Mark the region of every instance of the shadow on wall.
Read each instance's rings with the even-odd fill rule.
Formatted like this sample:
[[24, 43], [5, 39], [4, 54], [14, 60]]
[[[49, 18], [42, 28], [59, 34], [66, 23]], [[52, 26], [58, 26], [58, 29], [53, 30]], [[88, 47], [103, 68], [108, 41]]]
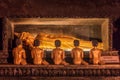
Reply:
[[119, 56], [120, 54], [120, 17], [114, 21], [113, 24], [114, 28], [113, 26], [113, 49], [115, 50], [119, 50]]
[[0, 18], [0, 50], [2, 50], [2, 18]]

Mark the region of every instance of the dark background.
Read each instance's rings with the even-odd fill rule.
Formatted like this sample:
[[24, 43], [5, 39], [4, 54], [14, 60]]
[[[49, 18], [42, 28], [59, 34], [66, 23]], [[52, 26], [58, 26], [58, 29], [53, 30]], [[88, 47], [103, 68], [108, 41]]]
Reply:
[[20, 17], [30, 17], [34, 16], [43, 17], [107, 17], [113, 19], [117, 18], [118, 16], [119, 18], [120, 12], [120, 0], [0, 0], [0, 17], [8, 16], [15, 17], [15, 16]]

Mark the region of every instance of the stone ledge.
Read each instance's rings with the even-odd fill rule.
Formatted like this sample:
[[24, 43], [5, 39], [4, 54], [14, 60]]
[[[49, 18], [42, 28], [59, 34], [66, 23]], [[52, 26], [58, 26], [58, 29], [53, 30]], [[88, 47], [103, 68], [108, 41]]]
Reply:
[[25, 65], [21, 65], [7, 64], [0, 64], [0, 67], [7, 67], [5, 68], [9, 67], [13, 67], [14, 68], [15, 67], [16, 68], [20, 67], [19, 68], [23, 67], [27, 68], [31, 67], [36, 68], [34, 67], [41, 68], [53, 68], [58, 69], [60, 68], [67, 69], [65, 68], [70, 69], [68, 68], [73, 69], [114, 69], [112, 68], [120, 69], [120, 64], [113, 64], [99, 65], [87, 65], [89, 66], [83, 65], [30, 65], [32, 64]]
[[100, 77], [0, 77], [0, 80], [67, 80], [65, 79], [70, 80], [120, 80], [120, 77], [106, 77], [102, 76]]
[[0, 65], [0, 76], [15, 77], [15, 76], [20, 77], [29, 77], [27, 76], [35, 77], [33, 76], [38, 77], [71, 77], [69, 76], [73, 77], [77, 77], [90, 76], [120, 76], [120, 66], [119, 64], [117, 65], [87, 65], [89, 66], [81, 65], [66, 65], [68, 66], [60, 65]]

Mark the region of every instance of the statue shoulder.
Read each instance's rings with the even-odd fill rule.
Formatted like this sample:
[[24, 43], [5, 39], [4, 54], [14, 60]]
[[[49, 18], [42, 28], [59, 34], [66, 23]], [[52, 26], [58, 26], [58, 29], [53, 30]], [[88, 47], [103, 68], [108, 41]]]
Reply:
[[83, 49], [79, 48], [75, 48], [75, 50], [83, 51]]
[[64, 50], [60, 48], [59, 47], [58, 51], [63, 52], [64, 52]]
[[79, 48], [80, 51], [83, 51], [83, 49]]
[[101, 53], [102, 51], [103, 53], [103, 49], [99, 49]]
[[96, 49], [93, 48], [89, 50], [91, 51], [90, 52]]

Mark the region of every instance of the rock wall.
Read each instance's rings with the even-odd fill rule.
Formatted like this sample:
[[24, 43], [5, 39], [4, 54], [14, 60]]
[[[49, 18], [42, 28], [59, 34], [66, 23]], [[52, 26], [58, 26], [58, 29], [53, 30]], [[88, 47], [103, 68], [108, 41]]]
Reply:
[[118, 0], [0, 0], [0, 17], [8, 16], [10, 17], [14, 17], [12, 16], [17, 17], [105, 17], [113, 19], [113, 20], [120, 16], [120, 1]]

